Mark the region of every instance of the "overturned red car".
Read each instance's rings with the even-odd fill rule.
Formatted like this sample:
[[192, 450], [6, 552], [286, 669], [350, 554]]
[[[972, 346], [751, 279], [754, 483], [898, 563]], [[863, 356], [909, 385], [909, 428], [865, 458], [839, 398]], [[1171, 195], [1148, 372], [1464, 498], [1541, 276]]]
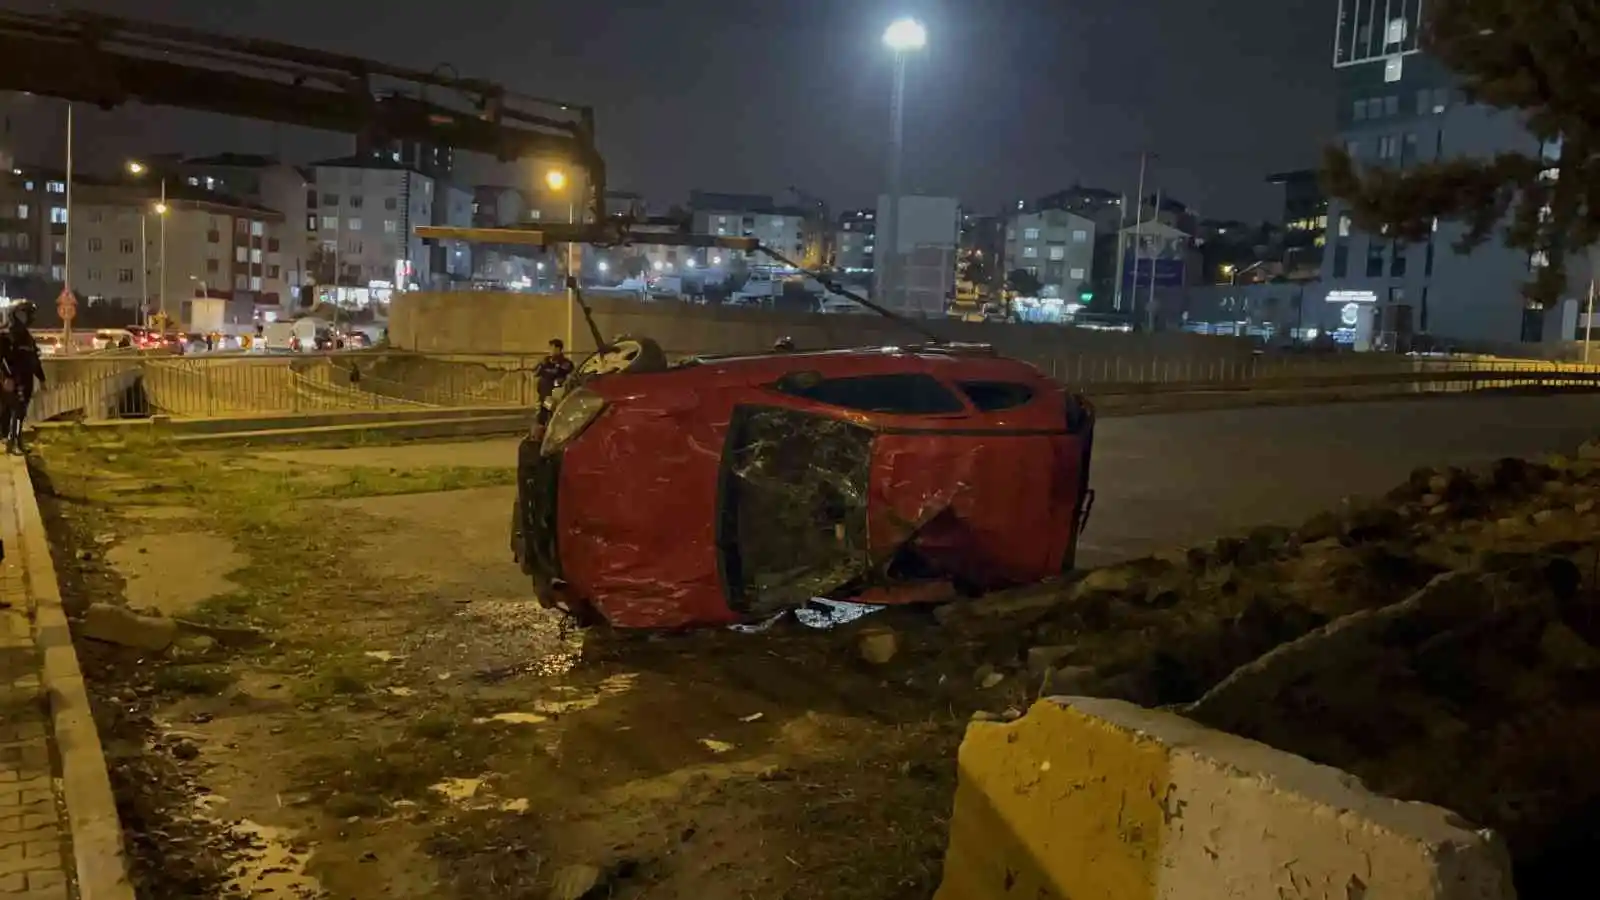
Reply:
[[519, 448], [518, 494], [512, 517], [512, 548], [542, 602], [621, 628], [675, 628], [760, 621], [818, 598], [894, 603], [928, 599], [930, 584], [971, 593], [1040, 580], [1069, 569], [1093, 500], [1088, 485], [1094, 422], [1092, 406], [1030, 366], [982, 346], [945, 344], [691, 359], [671, 367], [650, 342], [622, 341], [585, 366], [544, 427], [536, 426]]

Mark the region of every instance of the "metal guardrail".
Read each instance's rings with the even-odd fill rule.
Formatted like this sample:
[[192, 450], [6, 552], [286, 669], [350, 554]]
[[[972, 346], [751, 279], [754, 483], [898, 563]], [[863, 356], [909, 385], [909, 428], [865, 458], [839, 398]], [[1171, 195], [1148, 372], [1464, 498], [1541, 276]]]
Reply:
[[[432, 355], [381, 350], [325, 354], [156, 356], [102, 354], [46, 360], [50, 387], [37, 395], [30, 417], [37, 421], [62, 418], [106, 419], [147, 417], [158, 413], [186, 419], [363, 411], [390, 411], [477, 407], [529, 408], [537, 398], [536, 355]], [[1359, 390], [1410, 392], [1470, 391], [1493, 387], [1600, 387], [1600, 366], [1525, 360], [1382, 357], [1319, 359], [1263, 356], [1241, 359], [1090, 357], [1045, 361], [1039, 368], [1060, 380], [1099, 395], [1177, 394], [1186, 392]]]

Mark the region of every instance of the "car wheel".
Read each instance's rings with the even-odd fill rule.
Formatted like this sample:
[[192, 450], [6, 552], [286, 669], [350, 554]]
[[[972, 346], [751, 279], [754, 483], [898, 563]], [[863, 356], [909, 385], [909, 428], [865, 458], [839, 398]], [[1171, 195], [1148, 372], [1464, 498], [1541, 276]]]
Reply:
[[578, 375], [595, 376], [622, 373], [644, 373], [664, 371], [668, 368], [667, 356], [658, 343], [649, 338], [625, 337], [619, 338], [605, 349], [590, 356], [579, 368]]

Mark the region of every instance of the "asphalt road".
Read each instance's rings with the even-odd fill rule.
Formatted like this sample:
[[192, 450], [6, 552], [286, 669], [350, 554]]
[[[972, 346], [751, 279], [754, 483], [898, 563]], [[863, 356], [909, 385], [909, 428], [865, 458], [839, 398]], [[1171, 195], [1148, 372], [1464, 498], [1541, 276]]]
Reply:
[[1479, 398], [1241, 409], [1104, 419], [1098, 424], [1092, 479], [1097, 498], [1080, 553], [1081, 564], [1096, 565], [1190, 544], [1264, 524], [1294, 524], [1351, 496], [1382, 495], [1418, 466], [1479, 465], [1504, 456], [1528, 457], [1573, 450], [1586, 439], [1600, 436], [1600, 395]]
[[[1196, 543], [1264, 524], [1294, 525], [1348, 497], [1383, 494], [1419, 466], [1478, 465], [1506, 456], [1528, 457], [1573, 450], [1586, 439], [1600, 436], [1600, 394], [1543, 397], [1473, 398], [1252, 408], [1105, 418], [1098, 424], [1092, 481], [1098, 496], [1080, 553], [1080, 563], [1093, 566]], [[375, 465], [402, 468], [433, 465], [502, 466], [515, 464], [515, 438], [332, 450], [301, 450], [262, 454], [283, 460], [324, 465]], [[449, 516], [480, 516], [485, 529], [502, 529], [512, 490], [506, 487], [491, 501], [451, 512]]]

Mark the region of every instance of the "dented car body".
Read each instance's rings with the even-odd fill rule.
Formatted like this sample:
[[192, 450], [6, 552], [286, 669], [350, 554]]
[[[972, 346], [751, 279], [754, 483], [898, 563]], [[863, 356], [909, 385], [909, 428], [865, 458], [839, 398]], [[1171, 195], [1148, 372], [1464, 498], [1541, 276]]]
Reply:
[[820, 598], [887, 603], [928, 600], [930, 585], [974, 592], [1040, 580], [1069, 569], [1093, 497], [1087, 488], [1095, 417], [1089, 404], [1025, 363], [1001, 357], [985, 347], [935, 345], [696, 359], [662, 371], [605, 375], [585, 382], [562, 398], [547, 426], [522, 441], [512, 545], [542, 601], [623, 628], [676, 628], [756, 621]]

